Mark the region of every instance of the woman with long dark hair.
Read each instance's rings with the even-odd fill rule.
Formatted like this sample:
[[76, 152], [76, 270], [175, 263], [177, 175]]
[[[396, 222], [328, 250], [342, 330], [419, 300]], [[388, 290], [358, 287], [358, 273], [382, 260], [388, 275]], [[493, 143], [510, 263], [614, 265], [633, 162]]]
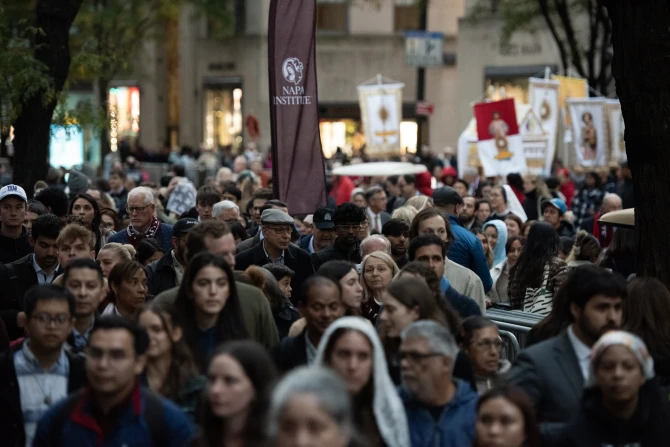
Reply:
[[95, 234], [96, 238], [95, 252], [98, 253], [102, 244], [102, 237], [100, 228], [101, 222], [101, 213], [96, 199], [90, 195], [85, 193], [80, 193], [74, 197], [70, 204], [69, 215], [76, 215], [82, 217], [91, 231]]
[[145, 371], [141, 379], [144, 385], [180, 406], [187, 416], [195, 423], [196, 415], [201, 393], [205, 386], [205, 378], [200, 374], [183, 337], [183, 321], [172, 304], [152, 302], [142, 307], [139, 314], [138, 323], [147, 331], [149, 338], [149, 345], [146, 352], [147, 362]]
[[191, 446], [196, 447], [255, 447], [265, 445], [266, 412], [269, 406], [271, 389], [277, 377], [274, 365], [269, 355], [263, 347], [254, 341], [246, 340], [228, 342], [214, 352], [207, 368], [206, 402], [200, 420], [201, 429]]
[[485, 447], [489, 446], [504, 447], [542, 447], [542, 441], [534, 411], [532, 402], [522, 389], [511, 386], [505, 386], [501, 388], [494, 388], [480, 398], [477, 405], [477, 412], [474, 447]]
[[566, 263], [558, 257], [559, 236], [551, 225], [545, 222], [538, 222], [531, 227], [528, 238], [515, 265], [510, 269], [509, 288], [509, 296], [512, 309], [519, 309], [523, 310], [525, 297], [528, 289], [539, 289], [546, 281], [546, 290], [545, 295], [553, 295], [561, 286], [566, 278]]
[[668, 445], [669, 436], [667, 427], [670, 416], [667, 393], [662, 393], [655, 378], [654, 369], [654, 362], [644, 343], [639, 337], [624, 331], [611, 331], [604, 334], [592, 348], [589, 369], [589, 376], [582, 399], [581, 410], [565, 428], [557, 445], [567, 447], [620, 446], [663, 447]]
[[175, 302], [175, 306], [184, 319], [184, 330], [186, 343], [190, 348], [201, 371], [204, 371], [216, 347], [223, 342], [249, 338], [241, 310], [233, 273], [227, 262], [221, 257], [208, 253], [201, 253], [192, 258], [186, 270]]
[[670, 324], [670, 292], [663, 283], [654, 278], [638, 278], [628, 284], [628, 294], [629, 298], [623, 301], [623, 328], [628, 331], [637, 335], [644, 341], [650, 353], [654, 359], [654, 363], [656, 375], [664, 386], [670, 385]]
[[613, 239], [606, 251], [600, 266], [611, 270], [621, 275], [627, 280], [631, 275], [636, 273], [635, 254], [636, 256], [636, 237], [634, 229], [618, 228], [614, 235]]
[[389, 375], [382, 345], [373, 326], [366, 320], [360, 317], [343, 317], [331, 324], [321, 339], [314, 364], [327, 366], [331, 368], [345, 381], [353, 403], [354, 421], [359, 431], [365, 438], [367, 446], [410, 447], [410, 442], [406, 416], [402, 402]]

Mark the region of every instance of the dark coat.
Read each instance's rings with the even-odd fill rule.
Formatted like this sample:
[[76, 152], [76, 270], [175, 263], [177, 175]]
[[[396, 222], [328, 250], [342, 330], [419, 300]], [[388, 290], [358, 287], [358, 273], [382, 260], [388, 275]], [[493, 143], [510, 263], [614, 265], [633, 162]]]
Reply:
[[[314, 274], [314, 269], [312, 265], [311, 258], [309, 254], [303, 250], [290, 244], [288, 248], [284, 251], [284, 265], [294, 271], [295, 275], [292, 280], [292, 288], [294, 291], [292, 294], [292, 301], [295, 302], [299, 301], [302, 294], [302, 283], [309, 277]], [[261, 266], [273, 262], [265, 254], [264, 244], [260, 243], [251, 249], [236, 255], [236, 270], [244, 271], [251, 265]]]
[[33, 249], [29, 241], [29, 235], [26, 228], [22, 227], [22, 234], [16, 239], [6, 237], [0, 234], [0, 263], [5, 264], [13, 262], [33, 252]]
[[326, 262], [334, 260], [341, 260], [350, 262], [356, 264], [360, 264], [362, 260], [360, 254], [360, 242], [357, 242], [355, 246], [351, 248], [347, 247], [340, 243], [337, 238], [332, 246], [322, 250], [312, 255], [312, 260], [315, 270], [318, 270], [320, 266]]
[[176, 274], [174, 266], [174, 262], [171, 250], [162, 256], [159, 260], [152, 262], [147, 270], [148, 272], [148, 293], [155, 296], [164, 291], [174, 288], [176, 285]]
[[[163, 249], [164, 252], [169, 252], [172, 248], [172, 232], [173, 228], [172, 225], [161, 223], [160, 227], [157, 232], [154, 238], [157, 240]], [[132, 243], [129, 241], [126, 229], [122, 229], [122, 230], [116, 233], [109, 238], [108, 242], [115, 242], [123, 244], [128, 244]]]
[[254, 247], [260, 243], [261, 241], [260, 237], [261, 233], [259, 230], [254, 236], [242, 241], [237, 245], [236, 250], [236, 254], [241, 253]]
[[[32, 254], [29, 254], [10, 264], [13, 271], [11, 275], [6, 266], [0, 267], [0, 290], [2, 290], [2, 298], [0, 298], [0, 317], [4, 321], [10, 340], [13, 340], [22, 337], [24, 333], [23, 329], [16, 326], [17, 313], [23, 310], [23, 299], [27, 291], [32, 287], [38, 284], [37, 274], [34, 269], [32, 263]], [[58, 276], [63, 270], [59, 267], [54, 277]]]
[[277, 368], [281, 374], [287, 373], [293, 369], [307, 364], [307, 346], [305, 337], [307, 329], [304, 329], [299, 335], [283, 339], [271, 352], [274, 361]]
[[[21, 405], [19, 386], [14, 365], [13, 357], [15, 352], [22, 347], [22, 343], [16, 346], [14, 350], [0, 353], [0, 433], [2, 433], [2, 445], [9, 447], [24, 447], [26, 442], [25, 436], [23, 415]], [[86, 385], [85, 360], [81, 357], [67, 353], [70, 369], [68, 383], [68, 396]]]
[[623, 209], [634, 208], [634, 194], [633, 179], [623, 179], [619, 184], [617, 188], [617, 194], [621, 197], [622, 201], [622, 205]]
[[558, 233], [559, 237], [565, 237], [574, 238], [576, 233], [575, 228], [573, 224], [564, 220], [563, 219], [560, 223], [559, 228], [555, 230]]
[[299, 245], [301, 249], [305, 250], [306, 252], [310, 253], [310, 247], [313, 236], [313, 235], [309, 234], [311, 235], [306, 235], [301, 237], [299, 241]]

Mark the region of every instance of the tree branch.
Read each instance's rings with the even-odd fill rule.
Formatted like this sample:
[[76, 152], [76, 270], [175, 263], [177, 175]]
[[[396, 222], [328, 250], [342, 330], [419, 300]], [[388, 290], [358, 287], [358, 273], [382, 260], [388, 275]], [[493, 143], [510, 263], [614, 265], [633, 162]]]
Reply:
[[564, 74], [568, 68], [568, 59], [567, 54], [564, 43], [559, 35], [556, 27], [551, 17], [549, 10], [548, 0], [538, 0], [539, 6], [542, 14], [553, 37], [558, 47], [561, 60], [563, 66]]
[[609, 50], [612, 27], [604, 5], [602, 0], [597, 0], [596, 5], [596, 18], [603, 27], [603, 34], [600, 51], [600, 70], [598, 78], [599, 89], [603, 94], [607, 94], [613, 77], [611, 67], [611, 62], [612, 58]]
[[582, 63], [582, 57], [579, 45], [576, 39], [575, 32], [565, 0], [554, 0], [557, 12], [563, 26], [568, 44], [571, 54], [571, 59], [572, 63], [579, 74], [584, 77], [587, 77]]

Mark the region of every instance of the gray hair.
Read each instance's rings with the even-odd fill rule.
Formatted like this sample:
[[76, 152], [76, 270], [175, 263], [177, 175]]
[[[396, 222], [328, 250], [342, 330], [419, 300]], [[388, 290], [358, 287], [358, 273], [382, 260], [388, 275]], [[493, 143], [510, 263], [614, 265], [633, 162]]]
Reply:
[[278, 432], [278, 421], [286, 406], [291, 399], [299, 395], [309, 395], [315, 398], [322, 410], [335, 420], [341, 431], [349, 436], [353, 434], [353, 427], [351, 407], [351, 402], [347, 388], [343, 381], [330, 369], [318, 366], [297, 368], [290, 373], [276, 386], [272, 396], [268, 420], [268, 433], [270, 437], [276, 437]]
[[443, 355], [454, 360], [458, 352], [458, 347], [454, 338], [446, 327], [432, 320], [421, 320], [412, 324], [403, 330], [400, 337], [403, 341], [410, 338], [422, 338], [426, 340], [432, 351]]
[[128, 199], [134, 196], [140, 195], [144, 195], [144, 204], [149, 205], [154, 203], [154, 198], [152, 190], [149, 188], [140, 186], [133, 189], [128, 193]]
[[229, 200], [226, 200], [219, 202], [214, 205], [212, 211], [212, 217], [218, 218], [222, 214], [224, 210], [230, 210], [235, 209], [239, 214], [239, 206], [233, 202]]
[[372, 198], [376, 195], [385, 191], [382, 188], [378, 186], [372, 186], [374, 187], [370, 187], [365, 193], [364, 196], [367, 202], [369, 203]]
[[[390, 242], [386, 237], [379, 235], [371, 235], [366, 238], [361, 242], [360, 247], [360, 251], [361, 257], [365, 257], [366, 255], [371, 253], [375, 251], [382, 251], [390, 255], [391, 255], [391, 246]], [[377, 249], [373, 250], [367, 250], [368, 246], [375, 242], [373, 241], [378, 241], [383, 243], [385, 248], [382, 250]]]

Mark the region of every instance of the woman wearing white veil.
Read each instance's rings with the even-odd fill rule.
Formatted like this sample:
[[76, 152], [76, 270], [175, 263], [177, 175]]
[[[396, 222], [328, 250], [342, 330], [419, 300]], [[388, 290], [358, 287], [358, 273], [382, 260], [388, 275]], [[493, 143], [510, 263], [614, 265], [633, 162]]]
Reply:
[[[355, 421], [362, 435], [366, 436], [369, 446], [410, 447], [409, 429], [403, 404], [389, 375], [383, 347], [375, 329], [368, 321], [360, 317], [343, 317], [332, 323], [321, 339], [314, 365], [322, 365], [331, 368], [346, 381], [354, 404]], [[364, 365], [366, 356], [352, 351], [358, 349], [369, 352], [372, 365]], [[352, 343], [358, 346], [354, 349], [343, 345]], [[352, 361], [348, 357], [354, 357], [357, 361]], [[358, 365], [352, 368], [352, 364]], [[367, 368], [367, 378], [365, 373]]]
[[519, 217], [524, 224], [528, 220], [527, 216], [521, 204], [516, 195], [510, 186], [506, 184], [502, 185], [505, 190], [507, 201], [507, 206], [510, 211]]

